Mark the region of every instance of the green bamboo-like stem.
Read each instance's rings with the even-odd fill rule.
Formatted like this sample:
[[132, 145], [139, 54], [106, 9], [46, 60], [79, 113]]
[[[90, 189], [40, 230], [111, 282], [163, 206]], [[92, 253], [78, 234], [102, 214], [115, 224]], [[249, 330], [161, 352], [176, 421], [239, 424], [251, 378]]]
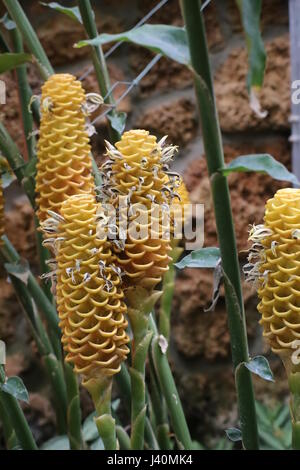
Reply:
[[[105, 99], [105, 103], [114, 106], [115, 102], [112, 94], [108, 94], [111, 87], [109, 75], [104, 56], [101, 46], [92, 46], [92, 59], [99, 88], [101, 94]], [[91, 39], [96, 38], [98, 34], [93, 11], [89, 0], [78, 0], [78, 4], [84, 26], [88, 37]], [[108, 122], [109, 133], [111, 142], [114, 143], [118, 140], [120, 140], [120, 135]], [[109, 114], [112, 116], [116, 113], [115, 109], [112, 109]]]
[[290, 399], [290, 409], [292, 425], [292, 448], [295, 450], [300, 450], [300, 372], [296, 371], [297, 372], [289, 371], [288, 374], [288, 380], [291, 398]]
[[[33, 134], [33, 117], [28, 108], [31, 97], [30, 89], [27, 77], [27, 65], [21, 65], [16, 70], [19, 98], [22, 116], [24, 135], [29, 160], [33, 160], [36, 159], [36, 140]], [[47, 261], [49, 258], [49, 252], [43, 245], [43, 240], [42, 233], [36, 229], [36, 237], [37, 247], [40, 263], [41, 272], [44, 273], [48, 271]], [[22, 36], [16, 27], [11, 33], [15, 52], [20, 53], [24, 51], [23, 47]], [[52, 296], [49, 287], [45, 285], [43, 288], [49, 298], [52, 302]], [[38, 229], [39, 225], [37, 217], [35, 217], [36, 228]]]
[[78, 380], [76, 375], [73, 371], [72, 365], [65, 363], [65, 374], [67, 390], [68, 400], [68, 411], [67, 415], [68, 421], [68, 433], [70, 444], [70, 448], [75, 450], [79, 450], [83, 448], [82, 436], [81, 429], [81, 413], [79, 391]]
[[29, 49], [37, 60], [38, 65], [42, 76], [45, 80], [54, 73], [54, 71], [42, 46], [24, 11], [17, 0], [2, 0], [8, 11], [10, 16], [16, 24], [24, 39], [24, 41]]
[[[126, 366], [123, 362], [121, 365], [121, 371], [115, 376], [115, 380], [122, 397], [124, 398], [124, 404], [127, 412], [130, 416], [131, 412], [131, 401], [132, 397], [131, 388], [130, 376]], [[146, 415], [145, 426], [145, 439], [147, 443], [149, 448], [156, 450], [158, 450], [159, 446], [151, 424], [149, 419]]]
[[146, 403], [145, 366], [148, 351], [153, 333], [149, 328], [149, 315], [161, 294], [160, 292], [154, 292], [149, 295], [149, 292], [142, 288], [132, 289], [127, 289], [128, 315], [133, 333], [132, 360], [132, 367], [130, 368], [131, 386], [132, 399], [131, 404], [131, 448], [135, 450], [142, 450], [144, 447], [144, 441], [145, 421], [147, 408]]
[[6, 448], [8, 450], [13, 450], [17, 448], [18, 444], [18, 442], [15, 431], [11, 423], [9, 415], [6, 409], [0, 395], [0, 420], [2, 421], [3, 431]]
[[152, 362], [150, 356], [150, 387], [151, 395], [153, 406], [153, 412], [155, 417], [156, 427], [156, 433], [159, 445], [162, 450], [172, 450], [172, 444], [170, 438], [170, 431], [166, 406], [165, 400], [160, 391], [159, 385], [155, 374], [154, 365]]
[[[25, 450], [37, 450], [37, 446], [33, 437], [32, 433], [21, 408], [16, 398], [6, 392], [0, 391], [0, 397], [2, 404], [6, 411], [10, 419], [11, 424], [16, 434], [18, 440], [21, 446]], [[5, 382], [5, 373], [4, 369], [2, 365], [0, 365], [0, 382], [3, 383]]]
[[169, 265], [169, 270], [164, 274], [163, 280], [162, 291], [163, 291], [160, 303], [159, 316], [159, 330], [162, 335], [169, 341], [170, 335], [170, 325], [172, 306], [172, 301], [174, 292], [176, 272], [174, 264], [182, 253], [183, 249], [177, 246], [173, 246], [170, 256], [172, 259]]
[[[19, 99], [21, 107], [22, 118], [24, 131], [25, 142], [29, 159], [33, 159], [36, 155], [35, 150], [36, 140], [33, 134], [32, 136], [33, 128], [33, 121], [32, 114], [29, 112], [28, 107], [31, 98], [30, 93], [27, 76], [27, 66], [24, 64], [16, 68], [16, 72], [18, 87]], [[16, 53], [20, 53], [24, 52], [22, 37], [17, 28], [16, 28], [11, 31], [11, 34], [14, 46], [14, 50]]]
[[131, 450], [131, 447], [130, 438], [124, 428], [118, 425], [116, 427], [116, 433], [119, 444], [120, 450]]
[[[181, 0], [181, 6], [186, 28], [191, 57], [191, 62], [194, 70], [195, 86], [197, 101], [202, 124], [202, 132], [208, 169], [211, 181], [211, 187], [223, 269], [228, 282], [225, 283], [225, 295], [231, 341], [233, 364], [235, 369], [242, 363], [247, 362], [249, 358], [239, 266], [230, 200], [227, 178], [221, 174], [220, 169], [224, 167], [224, 159], [221, 134], [215, 102], [212, 77], [210, 66], [203, 18], [200, 9], [201, 2], [197, 0]], [[258, 449], [258, 438], [254, 397], [251, 373], [242, 365], [236, 375], [236, 383], [243, 442], [245, 449]]]
[[112, 381], [112, 377], [103, 376], [98, 378], [93, 378], [83, 382], [83, 386], [88, 390], [93, 400], [97, 416], [95, 421], [99, 434], [103, 441], [106, 450], [116, 450], [117, 446], [116, 431], [115, 420], [112, 416], [111, 411], [111, 399]]
[[153, 333], [153, 337], [151, 345], [151, 353], [152, 359], [155, 369], [156, 375], [159, 381], [160, 387], [165, 399], [171, 419], [172, 426], [178, 441], [185, 449], [192, 449], [192, 443], [181, 402], [170, 368], [166, 354], [163, 353], [159, 344], [160, 337], [158, 333], [156, 325], [152, 315], [150, 315], [150, 328]]

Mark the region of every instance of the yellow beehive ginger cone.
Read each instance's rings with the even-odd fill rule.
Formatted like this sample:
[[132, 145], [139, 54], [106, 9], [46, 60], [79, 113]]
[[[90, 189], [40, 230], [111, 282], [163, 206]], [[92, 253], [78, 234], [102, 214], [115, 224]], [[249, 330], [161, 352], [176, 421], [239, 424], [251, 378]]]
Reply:
[[3, 243], [2, 236], [4, 235], [5, 231], [5, 223], [4, 204], [4, 199], [3, 188], [2, 179], [0, 175], [0, 245], [4, 244]]
[[[299, 348], [300, 344], [300, 189], [288, 188], [277, 191], [273, 198], [267, 201], [265, 210], [264, 225], [260, 225], [253, 228], [249, 237], [253, 244], [248, 256], [249, 264], [245, 267], [249, 279], [256, 280], [258, 285], [258, 294], [260, 301], [258, 308], [261, 315], [260, 323], [263, 327], [263, 335], [268, 341], [273, 351], [281, 356], [286, 366], [290, 363], [295, 347]], [[297, 347], [295, 340], [299, 342]]]
[[127, 322], [125, 318], [126, 310], [119, 269], [113, 264], [110, 243], [104, 238], [99, 238], [96, 230], [99, 216], [101, 220], [102, 211], [92, 194], [71, 196], [62, 204], [60, 215], [57, 219], [57, 233], [60, 240], [56, 251], [57, 269], [56, 273], [57, 279], [56, 294], [63, 346], [66, 353], [66, 360], [74, 365], [75, 372], [83, 375], [86, 380], [112, 375], [119, 372], [121, 363], [125, 360], [129, 350], [127, 346], [129, 339], [126, 333]]
[[[161, 281], [163, 274], [167, 271], [170, 258], [170, 237], [167, 232], [169, 223], [167, 213], [169, 207], [177, 194], [176, 190], [179, 185], [180, 177], [175, 174], [171, 174], [172, 184], [167, 184], [166, 179], [168, 171], [168, 164], [174, 153], [175, 147], [164, 147], [165, 138], [158, 142], [155, 136], [151, 135], [145, 130], [131, 130], [123, 134], [121, 139], [114, 147], [107, 142], [107, 151], [109, 159], [101, 168], [104, 179], [104, 186], [102, 192], [102, 198], [111, 201], [118, 201], [122, 197], [127, 199], [129, 220], [126, 235], [125, 246], [115, 248], [116, 262], [125, 272], [125, 282], [131, 286], [138, 286], [151, 290]], [[139, 228], [140, 234], [136, 235]]]
[[40, 223], [48, 218], [48, 209], [59, 213], [62, 202], [71, 195], [90, 192], [94, 191], [94, 180], [92, 173], [89, 138], [86, 128], [86, 96], [81, 84], [72, 74], [55, 74], [50, 77], [42, 87], [41, 108], [42, 113], [37, 155], [38, 156], [36, 183], [37, 201], [38, 209], [37, 213]]

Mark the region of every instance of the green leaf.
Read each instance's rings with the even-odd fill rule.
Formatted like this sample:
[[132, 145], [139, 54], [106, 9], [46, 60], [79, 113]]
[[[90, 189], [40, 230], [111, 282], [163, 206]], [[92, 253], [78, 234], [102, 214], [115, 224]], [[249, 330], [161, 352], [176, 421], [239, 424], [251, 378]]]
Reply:
[[175, 26], [163, 25], [153, 25], [147, 24], [119, 34], [102, 34], [91, 40], [83, 40], [74, 45], [78, 48], [89, 45], [96, 46], [112, 42], [130, 42], [147, 48], [154, 52], [159, 53], [184, 65], [190, 65], [190, 57], [186, 33], [184, 28]]
[[236, 0], [240, 13], [244, 31], [245, 32], [248, 55], [249, 68], [247, 81], [248, 89], [257, 88], [261, 88], [263, 84], [266, 59], [266, 55], [260, 29], [260, 20], [262, 1], [260, 0]]
[[270, 368], [268, 360], [263, 356], [256, 356], [248, 362], [245, 362], [244, 365], [253, 373], [257, 375], [267, 381], [273, 381], [274, 383], [274, 379], [273, 374]]
[[23, 64], [32, 60], [32, 56], [30, 54], [24, 53], [2, 53], [4, 54], [0, 54], [0, 73], [3, 73], [10, 70], [15, 68]]
[[204, 248], [194, 251], [188, 255], [184, 257], [181, 261], [174, 265], [179, 269], [183, 269], [187, 267], [192, 268], [215, 268], [220, 260], [220, 252], [219, 248], [212, 247], [214, 248]]
[[28, 261], [22, 258], [18, 264], [12, 263], [5, 263], [4, 265], [7, 272], [15, 277], [19, 279], [26, 285], [30, 274], [30, 271]]
[[95, 440], [99, 435], [94, 419], [96, 416], [96, 412], [92, 412], [85, 420], [83, 424], [82, 433], [84, 441], [89, 442]]
[[64, 435], [60, 435], [62, 436], [57, 436], [50, 439], [43, 444], [40, 448], [42, 450], [70, 450], [70, 446], [68, 436]]
[[7, 379], [3, 384], [0, 384], [0, 389], [16, 398], [17, 400], [24, 401], [27, 403], [29, 402], [29, 396], [26, 388], [21, 378], [20, 378], [16, 376], [12, 376]]
[[237, 428], [228, 428], [225, 432], [227, 436], [231, 441], [236, 442], [241, 441], [242, 439], [242, 435], [241, 431]]
[[78, 7], [77, 6], [73, 7], [66, 7], [56, 2], [44, 3], [46, 2], [41, 2], [41, 4], [55, 10], [68, 16], [72, 19], [82, 24], [82, 20], [80, 12]]
[[105, 448], [104, 449], [104, 444], [101, 438], [99, 437], [98, 439], [91, 444], [90, 449], [93, 450], [104, 450]]
[[282, 181], [287, 181], [293, 183], [291, 184], [299, 185], [300, 183], [294, 174], [288, 171], [285, 166], [276, 160], [269, 154], [254, 154], [252, 155], [247, 155], [238, 157], [233, 160], [223, 168], [219, 170], [222, 174], [226, 176], [233, 172], [255, 172], [267, 174], [274, 179]]
[[125, 128], [127, 115], [125, 112], [117, 112], [113, 114], [108, 114], [107, 117], [111, 123], [112, 128], [118, 132], [120, 134], [122, 134]]

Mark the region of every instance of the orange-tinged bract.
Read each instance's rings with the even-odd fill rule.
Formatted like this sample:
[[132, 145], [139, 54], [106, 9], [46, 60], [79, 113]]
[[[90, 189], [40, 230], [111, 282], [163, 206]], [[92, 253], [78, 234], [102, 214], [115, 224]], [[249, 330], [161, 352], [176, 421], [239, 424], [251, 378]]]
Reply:
[[264, 330], [263, 334], [267, 339], [273, 351], [279, 354], [283, 358], [290, 357], [295, 348], [294, 341], [300, 339], [300, 189], [289, 188], [279, 190], [272, 199], [267, 201], [264, 221], [264, 225], [255, 227], [250, 234], [253, 244], [249, 257], [249, 261], [252, 268], [251, 274], [258, 279], [258, 293], [260, 300], [258, 307], [261, 317], [260, 321]]
[[81, 84], [72, 74], [57, 74], [51, 76], [42, 87], [41, 108], [42, 112], [37, 157], [38, 155], [36, 186], [38, 210], [37, 214], [41, 224], [48, 218], [48, 209], [59, 213], [62, 202], [68, 197], [74, 194], [92, 192], [94, 187], [94, 181], [92, 173], [89, 138], [86, 129], [86, 115], [84, 109], [86, 101], [86, 96]]
[[0, 245], [4, 243], [3, 242], [1, 238], [4, 234], [5, 230], [5, 225], [4, 206], [4, 199], [3, 190], [2, 179], [0, 176]]
[[83, 375], [86, 379], [99, 377], [105, 375], [109, 376], [119, 372], [121, 363], [125, 360], [129, 350], [127, 346], [129, 339], [126, 333], [127, 321], [124, 316], [127, 311], [121, 286], [121, 278], [119, 270], [112, 261], [110, 245], [105, 238], [100, 239], [96, 232], [97, 217], [101, 215], [101, 206], [97, 205], [93, 194], [72, 196], [61, 205], [61, 219], [58, 225], [58, 237], [61, 237], [56, 257], [57, 263], [57, 301], [63, 345], [66, 352], [66, 361], [73, 363], [75, 372]]
[[[139, 286], [152, 290], [160, 281], [169, 264], [170, 238], [165, 232], [168, 218], [163, 215], [163, 206], [171, 202], [170, 189], [165, 183], [166, 174], [162, 167], [168, 163], [174, 152], [174, 147], [168, 147], [163, 149], [154, 136], [143, 130], [131, 130], [123, 134], [121, 140], [113, 147], [108, 144], [108, 154], [110, 159], [102, 168], [105, 179], [104, 190], [114, 191], [116, 201], [120, 200], [117, 196], [127, 197], [129, 212], [129, 218], [124, 250], [120, 247], [115, 249], [117, 263], [125, 273], [124, 280], [127, 286]], [[106, 175], [109, 167], [109, 176]]]

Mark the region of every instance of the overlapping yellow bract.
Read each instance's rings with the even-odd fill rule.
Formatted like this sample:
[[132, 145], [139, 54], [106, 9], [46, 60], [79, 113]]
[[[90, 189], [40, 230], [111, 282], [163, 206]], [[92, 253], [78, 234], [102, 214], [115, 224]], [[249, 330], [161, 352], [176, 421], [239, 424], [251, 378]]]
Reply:
[[[165, 226], [161, 210], [162, 204], [166, 204], [167, 196], [165, 185], [165, 175], [161, 161], [162, 150], [158, 144], [155, 136], [150, 135], [148, 131], [142, 130], [131, 130], [123, 134], [121, 139], [115, 146], [119, 153], [111, 167], [113, 177], [111, 183], [112, 187], [117, 190], [117, 195], [128, 196], [132, 215], [128, 221], [136, 220], [136, 224], [132, 224], [132, 230], [128, 230], [124, 250], [116, 250], [116, 262], [124, 271], [126, 275], [124, 279], [128, 286], [140, 286], [151, 290], [160, 282], [164, 272], [168, 269], [170, 248], [170, 240], [169, 236], [163, 237]], [[139, 205], [143, 205], [146, 216], [144, 224], [140, 222], [141, 218], [136, 215], [143, 213], [139, 209]], [[133, 232], [138, 225], [143, 234], [141, 238]], [[153, 204], [155, 204], [159, 210], [153, 210]], [[150, 234], [150, 227], [155, 230]], [[113, 157], [110, 152], [108, 156]]]
[[2, 237], [4, 235], [5, 229], [5, 224], [4, 205], [4, 199], [3, 190], [2, 179], [0, 175], [0, 245], [3, 244]]
[[41, 107], [42, 112], [37, 157], [38, 155], [36, 186], [38, 210], [37, 214], [41, 224], [48, 216], [48, 209], [59, 213], [62, 202], [71, 195], [90, 192], [94, 191], [94, 180], [92, 173], [89, 138], [85, 126], [86, 116], [84, 112], [85, 98], [85, 93], [80, 82], [71, 74], [54, 74], [46, 81], [42, 88]]
[[295, 348], [294, 341], [300, 339], [300, 189], [287, 188], [279, 190], [272, 199], [267, 202], [264, 223], [265, 229], [269, 230], [269, 234], [261, 241], [263, 248], [260, 254], [261, 260], [259, 266], [260, 273], [258, 294], [260, 298], [258, 309], [261, 314], [261, 323], [264, 329], [264, 335], [269, 342], [273, 351], [283, 356], [290, 355]]
[[121, 279], [118, 270], [112, 261], [112, 256], [110, 245], [105, 238], [101, 239], [96, 236], [97, 213], [101, 213], [101, 206], [97, 205], [95, 198], [92, 194], [73, 196], [65, 200], [61, 207], [61, 216], [65, 219], [58, 224], [58, 235], [62, 240], [59, 245], [57, 256], [57, 300], [58, 310], [63, 337], [62, 341], [66, 354], [66, 360], [74, 364], [74, 371], [81, 374], [87, 379], [105, 375], [112, 375], [119, 372], [121, 363], [126, 357], [129, 351], [127, 345], [129, 339], [126, 333], [127, 321], [124, 316], [127, 310], [121, 285]]

